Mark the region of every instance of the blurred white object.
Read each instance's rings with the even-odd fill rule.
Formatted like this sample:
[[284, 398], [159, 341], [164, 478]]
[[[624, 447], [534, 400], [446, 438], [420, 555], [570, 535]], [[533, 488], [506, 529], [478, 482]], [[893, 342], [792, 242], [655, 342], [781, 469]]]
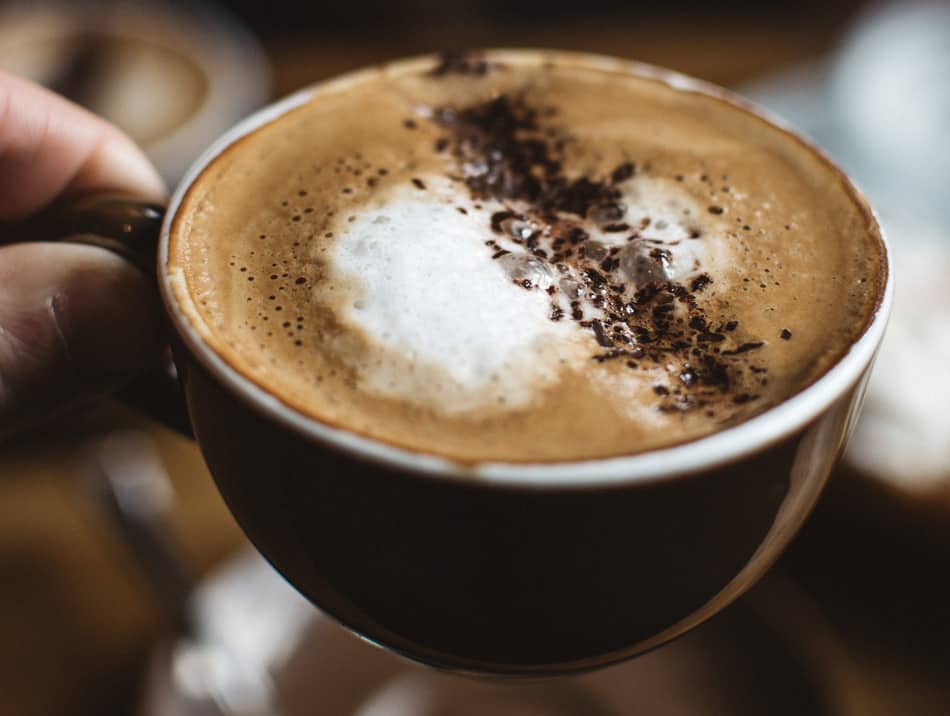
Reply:
[[744, 714], [855, 716], [866, 713], [846, 654], [821, 619], [793, 587], [772, 577], [753, 591], [750, 598], [676, 642], [627, 663], [576, 678], [525, 681], [486, 681], [439, 672], [410, 662], [360, 640], [307, 603], [256, 553], [247, 552], [232, 561], [198, 588], [191, 603], [193, 634], [163, 645], [155, 653], [145, 695], [143, 716], [469, 716], [625, 716], [642, 713], [654, 716], [702, 716]]
[[169, 184], [174, 185], [187, 167], [219, 134], [266, 101], [269, 93], [268, 67], [263, 52], [253, 37], [229, 16], [207, 3], [162, 3], [139, 0], [29, 0], [20, 0], [0, 7], [0, 66], [64, 93], [119, 126], [143, 147]]
[[289, 586], [256, 552], [248, 551], [229, 563], [198, 589], [190, 601], [189, 612], [192, 633], [181, 636], [157, 650], [148, 681], [146, 715], [153, 716], [278, 716], [284, 713], [277, 704], [274, 677], [283, 669], [288, 658], [294, 653], [316, 613], [314, 607]]
[[829, 97], [849, 155], [871, 191], [886, 191], [901, 203], [950, 220], [950, 203], [947, 199], [950, 183], [950, 3], [932, 2], [899, 2], [877, 5], [864, 14], [848, 36], [832, 67]]
[[950, 479], [950, 279], [950, 241], [945, 233], [928, 237], [932, 229], [892, 219], [885, 224], [894, 236], [892, 258], [897, 277], [894, 305], [889, 326], [870, 381], [863, 414], [849, 444], [846, 459], [863, 473], [894, 484], [905, 490], [925, 492], [944, 486]]

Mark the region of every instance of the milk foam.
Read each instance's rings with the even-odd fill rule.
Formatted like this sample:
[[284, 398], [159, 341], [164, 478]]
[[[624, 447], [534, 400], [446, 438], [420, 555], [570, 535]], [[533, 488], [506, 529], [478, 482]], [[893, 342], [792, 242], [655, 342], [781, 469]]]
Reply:
[[[339, 320], [362, 333], [379, 354], [355, 360], [361, 389], [411, 402], [432, 404], [451, 414], [481, 408], [516, 409], [529, 403], [565, 369], [582, 370], [598, 350], [588, 331], [569, 321], [551, 321], [552, 303], [569, 312], [571, 301], [580, 298], [585, 319], [604, 315], [585, 295], [575, 269], [561, 265], [562, 272], [528, 253], [516, 239], [543, 228], [536, 225], [514, 226], [507, 237], [491, 233], [487, 216], [508, 207], [496, 201], [484, 201], [476, 211], [453, 181], [436, 175], [423, 177], [424, 192], [414, 185], [397, 186], [352, 218], [338, 222], [332, 257], [332, 290], [337, 293]], [[667, 278], [680, 282], [716, 268], [728, 259], [729, 247], [696, 205], [672, 185], [643, 179], [623, 197], [621, 220], [642, 227], [642, 238], [631, 244], [627, 233], [608, 233], [594, 221], [586, 221], [590, 246], [662, 248], [669, 253]], [[650, 384], [656, 371], [645, 370], [626, 376], [624, 383]], [[630, 394], [616, 389], [617, 378], [605, 376], [605, 395]], [[645, 405], [617, 406], [625, 411], [643, 412]], [[493, 256], [499, 246], [511, 253]]]
[[525, 404], [542, 388], [556, 378], [558, 365], [572, 353], [573, 327], [548, 320], [548, 297], [540, 291], [528, 291], [510, 281], [501, 262], [492, 260], [484, 242], [491, 237], [482, 212], [472, 211], [465, 216], [457, 210], [459, 191], [443, 178], [425, 177], [426, 192], [410, 187], [395, 187], [379, 206], [364, 211], [353, 221], [342, 225], [334, 248], [333, 267], [341, 286], [354, 285], [342, 306], [342, 320], [358, 328], [393, 357], [364, 365], [360, 377], [364, 389], [417, 401], [437, 403], [444, 411], [459, 412], [492, 403], [515, 407]]

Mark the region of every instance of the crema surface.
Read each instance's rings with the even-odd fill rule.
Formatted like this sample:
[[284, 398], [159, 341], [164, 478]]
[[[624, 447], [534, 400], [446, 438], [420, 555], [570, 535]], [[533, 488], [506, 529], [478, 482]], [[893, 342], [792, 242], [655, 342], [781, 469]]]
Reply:
[[209, 345], [237, 370], [294, 409], [317, 420], [401, 447], [464, 461], [564, 461], [630, 454], [695, 439], [753, 416], [810, 384], [829, 368], [861, 333], [880, 296], [884, 259], [873, 219], [836, 170], [790, 135], [726, 101], [567, 55], [498, 52], [480, 60], [409, 61], [323, 85], [307, 103], [239, 140], [210, 163], [186, 194], [172, 227], [168, 269], [175, 297]]

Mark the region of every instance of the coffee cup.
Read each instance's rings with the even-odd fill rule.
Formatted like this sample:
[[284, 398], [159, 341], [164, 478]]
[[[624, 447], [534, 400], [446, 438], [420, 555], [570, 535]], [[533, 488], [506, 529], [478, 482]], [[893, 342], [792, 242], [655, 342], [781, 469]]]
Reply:
[[[773, 407], [697, 438], [628, 455], [557, 461], [462, 460], [401, 446], [317, 419], [253, 381], [210, 344], [175, 287], [169, 245], [190, 190], [225, 151], [330, 90], [337, 92], [378, 78], [381, 69], [361, 72], [298, 92], [250, 116], [216, 141], [189, 170], [166, 209], [93, 196], [73, 205], [66, 238], [110, 246], [155, 273], [168, 322], [179, 394], [187, 408], [187, 423], [231, 512], [261, 554], [295, 587], [321, 609], [364, 638], [412, 659], [454, 671], [512, 676], [541, 676], [588, 670], [640, 654], [677, 637], [720, 611], [753, 585], [781, 554], [813, 508], [854, 424], [890, 307], [891, 283], [884, 245], [871, 210], [844, 175], [810, 145], [728, 92], [668, 71], [620, 60], [564, 53], [509, 52], [491, 56], [513, 63], [526, 58], [643, 79], [663, 87], [708, 98], [763, 125], [831, 172], [862, 215], [880, 255], [878, 276], [866, 286], [869, 307], [845, 350], [827, 370]], [[165, 387], [145, 397], [163, 399], [166, 418], [177, 405], [177, 393]], [[433, 57], [389, 65], [385, 72], [438, 65]]]

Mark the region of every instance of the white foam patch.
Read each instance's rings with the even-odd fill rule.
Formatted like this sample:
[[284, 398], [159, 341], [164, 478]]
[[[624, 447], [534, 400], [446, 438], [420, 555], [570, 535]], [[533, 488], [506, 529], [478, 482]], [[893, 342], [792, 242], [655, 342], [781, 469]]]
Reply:
[[527, 290], [514, 284], [485, 242], [493, 238], [489, 224], [491, 212], [498, 209], [487, 202], [482, 211], [458, 212], [458, 191], [447, 179], [425, 177], [426, 192], [412, 187], [397, 187], [374, 208], [365, 209], [339, 229], [332, 262], [341, 287], [354, 286], [341, 309], [341, 319], [358, 327], [384, 349], [376, 356], [365, 356], [359, 367], [361, 387], [386, 395], [437, 404], [444, 411], [459, 412], [494, 403], [516, 408], [537, 396], [541, 387], [555, 380], [560, 366], [573, 355], [583, 361], [584, 353], [577, 348], [579, 333], [571, 323], [550, 321], [550, 298], [540, 289]]
[[[669, 251], [671, 256], [669, 275], [673, 281], [685, 282], [704, 272], [715, 274], [720, 273], [720, 263], [728, 249], [719, 227], [722, 222], [712, 216], [671, 182], [639, 177], [628, 185], [622, 201], [629, 207], [623, 220], [633, 226], [639, 226], [642, 220], [649, 219], [650, 223], [640, 232], [644, 238]], [[699, 232], [699, 238], [691, 238], [695, 230]]]

